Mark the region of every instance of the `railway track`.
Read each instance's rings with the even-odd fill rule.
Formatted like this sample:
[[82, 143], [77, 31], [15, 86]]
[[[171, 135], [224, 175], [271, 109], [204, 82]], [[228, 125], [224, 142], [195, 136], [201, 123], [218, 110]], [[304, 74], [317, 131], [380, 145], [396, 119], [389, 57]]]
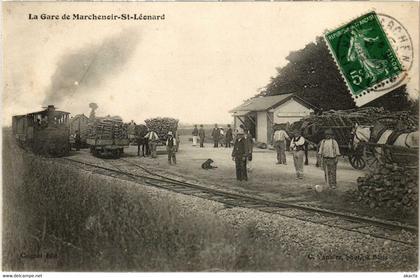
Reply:
[[216, 189], [210, 188], [200, 185], [171, 178], [158, 174], [143, 166], [126, 159], [112, 160], [100, 160], [111, 167], [103, 166], [70, 158], [61, 158], [85, 170], [104, 175], [131, 181], [141, 184], [152, 186], [179, 193], [215, 201], [222, 203], [228, 208], [239, 207], [254, 209], [269, 213], [276, 214], [286, 217], [358, 233], [373, 237], [391, 241], [417, 248], [417, 227], [394, 222], [371, 218], [304, 205], [296, 204], [287, 202], [266, 200], [243, 194], [228, 192]]

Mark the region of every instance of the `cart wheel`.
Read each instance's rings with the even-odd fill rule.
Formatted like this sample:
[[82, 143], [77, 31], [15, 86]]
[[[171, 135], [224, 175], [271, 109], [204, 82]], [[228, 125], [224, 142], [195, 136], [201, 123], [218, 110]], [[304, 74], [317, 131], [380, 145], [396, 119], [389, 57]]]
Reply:
[[370, 146], [372, 147], [367, 148], [365, 154], [365, 158], [366, 164], [369, 169], [375, 169], [380, 162], [381, 157], [382, 159], [383, 154], [382, 154], [379, 152], [378, 152], [377, 148]]
[[365, 168], [366, 164], [366, 163], [362, 156], [356, 155], [350, 155], [349, 157], [349, 161], [352, 167], [356, 169], [361, 170]]

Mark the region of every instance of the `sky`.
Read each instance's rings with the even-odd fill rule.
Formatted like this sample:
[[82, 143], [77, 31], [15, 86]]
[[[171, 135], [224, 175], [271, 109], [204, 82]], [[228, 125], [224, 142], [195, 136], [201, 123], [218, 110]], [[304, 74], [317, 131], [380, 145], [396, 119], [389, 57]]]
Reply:
[[[418, 53], [419, 3], [413, 2], [301, 2], [181, 3], [132, 3], [84, 3], [64, 2], [58, 3], [4, 2], [3, 7], [3, 74], [2, 119], [3, 125], [10, 125], [12, 115], [37, 111], [47, 104], [55, 104], [59, 109], [76, 114], [90, 112], [89, 103], [94, 102], [98, 104], [97, 115], [119, 115], [126, 121], [134, 120], [139, 123], [150, 117], [174, 117], [185, 123], [228, 123], [233, 120], [228, 111], [259, 92], [276, 74], [276, 67], [285, 66], [288, 53], [302, 48], [328, 29], [332, 30], [371, 10], [389, 15], [399, 20], [407, 29], [412, 38], [416, 54]], [[87, 14], [112, 14], [128, 13], [165, 15], [165, 21], [85, 21], [59, 20], [29, 20], [27, 15], [61, 15], [74, 13]], [[411, 70], [414, 75], [409, 85], [410, 94], [418, 96], [418, 56]]]

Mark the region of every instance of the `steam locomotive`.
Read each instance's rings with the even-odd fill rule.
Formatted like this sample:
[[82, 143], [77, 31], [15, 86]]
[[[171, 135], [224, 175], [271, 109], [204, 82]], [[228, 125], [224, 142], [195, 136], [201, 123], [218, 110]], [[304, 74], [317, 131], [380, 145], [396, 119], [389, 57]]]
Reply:
[[48, 156], [64, 156], [68, 154], [70, 150], [69, 138], [70, 132], [68, 121], [69, 121], [69, 112], [59, 111], [53, 105], [49, 105], [44, 110], [23, 115], [17, 115], [12, 117], [12, 127], [13, 135], [21, 147], [29, 150], [37, 154]]

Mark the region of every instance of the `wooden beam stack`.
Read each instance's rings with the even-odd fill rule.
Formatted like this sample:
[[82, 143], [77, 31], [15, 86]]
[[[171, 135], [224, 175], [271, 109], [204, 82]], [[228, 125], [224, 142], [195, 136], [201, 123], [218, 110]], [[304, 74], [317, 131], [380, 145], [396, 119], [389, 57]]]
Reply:
[[123, 124], [121, 117], [102, 117], [100, 118], [96, 118], [95, 121], [88, 123], [88, 129], [89, 133], [88, 138], [93, 139], [110, 139], [108, 140], [117, 139], [124, 139], [128, 138], [127, 130], [127, 126]]
[[173, 118], [163, 117], [164, 118], [158, 117], [156, 118], [146, 119], [145, 122], [147, 127], [153, 131], [155, 131], [159, 137], [160, 141], [166, 141], [167, 135], [169, 131], [173, 131], [174, 136], [178, 126], [178, 120]]

